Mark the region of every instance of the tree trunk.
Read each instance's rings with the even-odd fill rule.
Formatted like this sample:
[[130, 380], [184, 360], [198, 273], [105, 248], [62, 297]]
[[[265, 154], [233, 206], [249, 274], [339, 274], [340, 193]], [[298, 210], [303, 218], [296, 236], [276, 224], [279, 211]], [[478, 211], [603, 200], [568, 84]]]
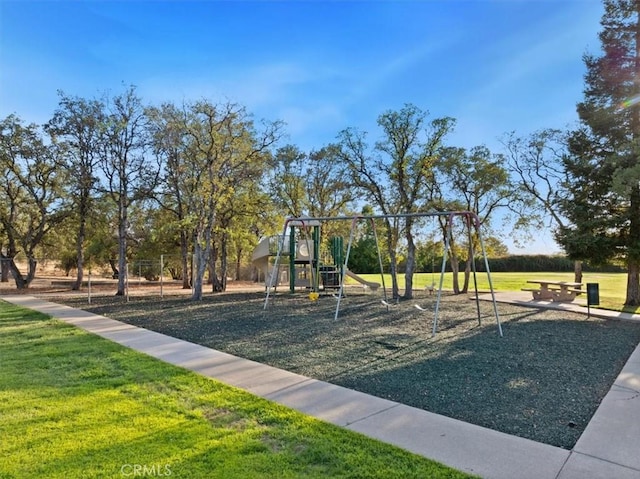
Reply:
[[14, 258], [5, 258], [9, 261], [5, 261], [8, 265], [8, 269], [10, 270], [11, 274], [14, 278], [15, 283], [18, 290], [24, 289], [28, 287], [28, 285], [25, 279], [17, 267], [15, 263]]
[[194, 268], [196, 272], [193, 281], [193, 287], [192, 300], [202, 300], [203, 294], [203, 280], [205, 271], [207, 267], [207, 247], [203, 248], [200, 241], [194, 241]]
[[221, 274], [220, 278], [219, 291], [222, 292], [226, 291], [228, 272], [228, 236], [225, 232], [223, 235], [221, 247], [221, 253], [220, 257], [221, 261]]
[[115, 261], [112, 257], [108, 261], [112, 270], [112, 277], [113, 279], [117, 279], [119, 275], [119, 271]]
[[[214, 285], [214, 280], [217, 276], [216, 264], [217, 258], [216, 246], [215, 245], [211, 247], [211, 252], [208, 259], [208, 275], [207, 284]], [[211, 292], [216, 292], [213, 288]]]
[[627, 290], [625, 304], [627, 306], [640, 306], [640, 263], [636, 261], [629, 261], [628, 267]]
[[118, 277], [118, 286], [116, 294], [118, 296], [123, 296], [125, 293], [125, 285], [127, 273], [126, 264], [127, 259], [126, 254], [127, 250], [126, 245], [126, 215], [125, 218], [120, 221], [119, 227], [118, 256], [118, 268], [119, 272]]
[[37, 261], [33, 256], [29, 256], [28, 261], [28, 270], [26, 280], [26, 287], [28, 287], [35, 278], [36, 275]]
[[209, 282], [212, 286], [212, 293], [223, 292], [223, 283], [219, 278], [217, 272], [217, 262], [219, 255], [219, 250], [217, 246], [212, 246], [210, 258], [209, 263], [209, 272], [210, 276], [209, 278]]
[[0, 282], [5, 283], [5, 282], [9, 282], [9, 274], [10, 270], [9, 263], [9, 259], [5, 256], [1, 254], [0, 255]]
[[450, 263], [452, 271], [452, 275], [453, 287], [454, 294], [460, 294], [459, 280], [458, 276], [459, 272], [459, 259], [454, 251], [455, 250], [451, 250], [450, 259]]
[[[636, 176], [636, 185], [631, 189], [629, 205], [629, 235], [627, 252], [628, 273], [625, 306], [640, 306], [640, 187]], [[636, 73], [635, 80], [635, 95], [640, 94], [640, 79], [637, 74], [640, 69], [640, 2], [635, 2], [636, 23], [635, 24], [635, 69]], [[633, 113], [631, 125], [633, 138], [636, 143], [640, 140], [640, 105], [633, 105]]]
[[242, 248], [238, 248], [236, 257], [235, 268], [235, 278], [238, 282], [241, 278], [241, 264], [242, 252], [243, 254]]
[[13, 258], [8, 258], [4, 257], [3, 259], [8, 259], [8, 266], [11, 273], [14, 278], [16, 284], [16, 288], [20, 290], [27, 289], [35, 277], [36, 272], [37, 262], [33, 257], [28, 257], [28, 268], [26, 276], [23, 276], [17, 267]]
[[467, 293], [469, 290], [471, 271], [471, 266], [472, 260], [471, 256], [470, 256], [465, 265], [464, 273], [463, 286], [460, 292], [463, 293]]
[[76, 291], [81, 289], [83, 278], [84, 256], [84, 245], [86, 233], [86, 224], [85, 213], [81, 212], [85, 208], [81, 208], [80, 217], [80, 222], [76, 241], [77, 267], [77, 273], [75, 282], [72, 286], [72, 290]]
[[191, 280], [189, 272], [189, 262], [188, 243], [188, 239], [187, 232], [182, 229], [181, 228], [180, 235], [181, 264], [182, 276], [182, 289], [191, 289]]
[[399, 299], [399, 288], [397, 274], [397, 260], [395, 251], [390, 248], [388, 252], [390, 259], [390, 271], [392, 286], [392, 299]]
[[443, 234], [444, 244], [447, 245], [447, 236], [449, 236], [449, 262], [451, 267], [452, 273], [452, 284], [454, 294], [460, 294], [459, 277], [458, 279], [459, 269], [459, 258], [456, 252], [457, 247], [453, 237], [453, 233], [449, 229], [447, 224], [441, 225]]
[[582, 269], [582, 261], [575, 261], [574, 264], [574, 282], [578, 283], [582, 283], [582, 278], [583, 274]]

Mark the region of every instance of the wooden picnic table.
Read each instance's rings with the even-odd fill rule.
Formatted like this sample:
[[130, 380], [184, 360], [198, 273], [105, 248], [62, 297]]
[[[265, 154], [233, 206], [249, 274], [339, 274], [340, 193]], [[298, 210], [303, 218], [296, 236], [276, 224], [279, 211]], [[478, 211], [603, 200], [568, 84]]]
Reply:
[[581, 289], [583, 283], [549, 280], [528, 280], [527, 283], [538, 284], [540, 288], [522, 288], [523, 291], [531, 291], [535, 300], [568, 301], [573, 301], [578, 294], [585, 293]]

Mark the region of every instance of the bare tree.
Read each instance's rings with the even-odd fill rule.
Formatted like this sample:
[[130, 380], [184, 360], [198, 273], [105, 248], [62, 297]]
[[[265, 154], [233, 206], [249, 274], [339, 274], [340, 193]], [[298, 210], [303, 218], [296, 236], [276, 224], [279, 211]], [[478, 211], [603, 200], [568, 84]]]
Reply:
[[129, 227], [129, 209], [133, 202], [150, 197], [157, 183], [159, 175], [159, 166], [146, 154], [149, 146], [148, 130], [148, 121], [142, 101], [137, 95], [134, 87], [129, 87], [125, 92], [112, 98], [106, 98], [105, 103], [106, 108], [102, 133], [100, 165], [106, 181], [106, 192], [118, 208], [118, 284], [117, 295], [123, 295], [125, 291], [127, 255], [127, 238]]
[[[341, 143], [340, 156], [348, 166], [353, 184], [358, 187], [383, 215], [417, 212], [429, 208], [436, 190], [434, 168], [442, 151], [444, 138], [453, 128], [455, 121], [451, 118], [438, 118], [427, 122], [428, 113], [409, 103], [397, 111], [388, 111], [379, 116], [378, 123], [383, 133], [382, 137], [376, 144], [373, 152], [369, 153], [365, 134], [350, 128], [340, 133]], [[399, 295], [397, 279], [397, 250], [399, 238], [403, 233], [407, 249], [407, 256], [405, 276], [405, 298], [410, 299], [412, 295], [416, 248], [414, 238], [415, 218], [408, 216], [403, 222], [394, 217], [385, 220], [388, 249], [392, 280], [392, 291], [395, 298]]]
[[[517, 137], [514, 132], [509, 133], [502, 141], [506, 151], [507, 166], [510, 172], [513, 182], [517, 188], [518, 201], [514, 203], [518, 219], [516, 226], [526, 229], [534, 228], [536, 229], [548, 227], [544, 220], [549, 218], [553, 233], [567, 227], [568, 223], [561, 211], [561, 206], [568, 193], [564, 187], [566, 175], [563, 160], [567, 154], [567, 143], [566, 132], [554, 129], [546, 129], [535, 132], [527, 137]], [[574, 261], [574, 277], [576, 282], [582, 282], [582, 261]]]
[[77, 271], [76, 280], [72, 286], [72, 290], [80, 290], [83, 279], [85, 256], [85, 244], [87, 233], [87, 222], [93, 208], [93, 196], [98, 186], [97, 169], [100, 148], [101, 126], [104, 122], [103, 115], [103, 105], [97, 100], [88, 100], [80, 98], [67, 96], [63, 92], [59, 92], [60, 99], [58, 107], [52, 118], [44, 128], [53, 136], [64, 141], [66, 148], [66, 168], [74, 173], [69, 178], [66, 188], [69, 198], [73, 201], [78, 220], [76, 235], [76, 265]]

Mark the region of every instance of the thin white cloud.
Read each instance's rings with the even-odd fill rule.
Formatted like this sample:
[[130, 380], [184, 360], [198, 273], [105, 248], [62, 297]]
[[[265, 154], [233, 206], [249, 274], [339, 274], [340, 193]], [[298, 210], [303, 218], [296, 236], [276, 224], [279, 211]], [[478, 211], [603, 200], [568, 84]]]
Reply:
[[437, 40], [430, 38], [422, 44], [411, 47], [403, 46], [407, 50], [395, 55], [380, 59], [378, 63], [367, 65], [364, 72], [362, 66], [356, 65], [350, 73], [351, 79], [351, 88], [350, 103], [355, 104], [375, 94], [390, 83], [395, 82], [403, 75], [412, 75], [412, 70], [421, 71], [420, 67], [424, 65], [437, 55], [454, 45], [459, 41], [460, 36], [452, 32], [449, 36]]

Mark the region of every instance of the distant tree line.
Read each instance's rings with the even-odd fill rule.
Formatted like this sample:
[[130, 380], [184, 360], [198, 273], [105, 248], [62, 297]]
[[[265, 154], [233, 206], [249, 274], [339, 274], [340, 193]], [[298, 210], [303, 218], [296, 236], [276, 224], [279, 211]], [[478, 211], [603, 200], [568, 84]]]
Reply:
[[[509, 255], [509, 256], [498, 258], [490, 258], [490, 268], [491, 272], [572, 272], [574, 269], [574, 262], [569, 258], [565, 256], [553, 255]], [[583, 270], [587, 272], [597, 272], [620, 273], [625, 271], [624, 265], [618, 264], [599, 264], [593, 265], [589, 263], [583, 263]], [[485, 266], [483, 261], [476, 260], [477, 271], [485, 271]]]

